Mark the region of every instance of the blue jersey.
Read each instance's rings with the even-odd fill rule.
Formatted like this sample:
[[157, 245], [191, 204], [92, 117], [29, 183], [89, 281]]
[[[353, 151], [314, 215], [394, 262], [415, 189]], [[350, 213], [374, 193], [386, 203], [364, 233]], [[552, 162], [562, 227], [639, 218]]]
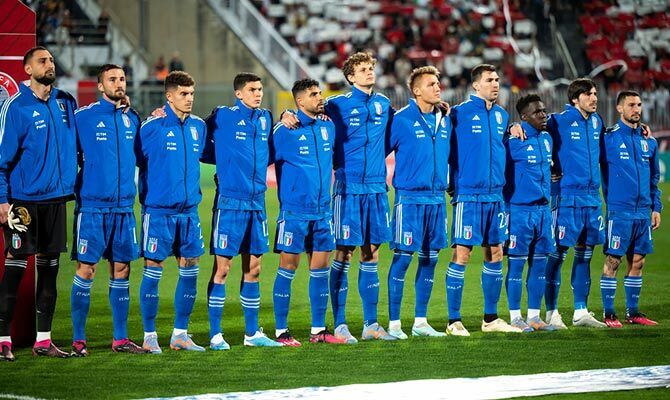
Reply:
[[76, 134], [74, 112], [77, 108], [75, 99], [68, 93], [52, 87], [48, 100], [44, 101], [38, 98], [28, 86], [22, 83], [18, 93], [0, 104], [0, 203], [6, 203], [11, 200], [34, 201], [42, 201], [73, 196], [77, 169], [76, 146]]
[[75, 187], [78, 207], [111, 208], [118, 207], [132, 209], [136, 196], [135, 179], [135, 166], [134, 141], [140, 128], [140, 116], [132, 109], [125, 111], [109, 101], [103, 99], [79, 109], [75, 113], [80, 168]]
[[206, 127], [205, 122], [197, 116], [189, 115], [181, 122], [168, 103], [165, 108], [166, 117], [151, 117], [142, 124], [136, 145], [137, 164], [139, 168], [139, 192], [140, 202], [147, 213], [171, 214], [184, 213], [197, 213], [197, 207], [201, 200], [199, 160], [204, 146]]
[[396, 190], [397, 195], [422, 196], [438, 195], [443, 203], [448, 184], [448, 160], [450, 149], [451, 121], [436, 108], [435, 113], [429, 114], [422, 114], [415, 100], [411, 99], [408, 105], [396, 112], [392, 124], [391, 132], [389, 136], [387, 153], [394, 152], [396, 165], [393, 180], [393, 185]]
[[218, 209], [230, 208], [226, 203], [225, 198], [236, 199], [236, 208], [250, 210], [264, 210], [264, 198], [267, 187], [266, 180], [267, 168], [269, 161], [269, 147], [268, 142], [272, 127], [272, 115], [267, 109], [251, 109], [238, 99], [234, 107], [221, 106], [214, 110], [212, 114], [206, 118], [208, 137], [202, 158], [203, 162], [216, 164], [216, 171], [218, 179]]
[[454, 107], [451, 112], [451, 117], [454, 130], [451, 147], [450, 162], [451, 184], [454, 188], [454, 201], [502, 201], [502, 191], [505, 181], [505, 173], [506, 153], [503, 141], [509, 118], [507, 112], [495, 103], [490, 110], [486, 108], [486, 100], [471, 94], [470, 99]]
[[338, 183], [336, 190], [351, 194], [386, 193], [385, 139], [390, 126], [394, 111], [388, 98], [381, 94], [372, 92], [370, 95], [353, 86], [352, 91], [344, 95], [329, 97], [325, 104], [326, 113], [333, 121], [336, 131], [333, 159], [335, 172], [335, 178]]
[[295, 212], [307, 217], [322, 217], [330, 213], [330, 190], [332, 174], [332, 150], [335, 133], [335, 128], [332, 122], [311, 118], [299, 110], [297, 116], [300, 122], [298, 129], [291, 130], [278, 123], [274, 130], [272, 140], [273, 158], [276, 168], [278, 187], [278, 194], [281, 211]]
[[660, 212], [662, 208], [661, 193], [658, 187], [660, 173], [657, 142], [653, 137], [645, 138], [642, 134], [641, 128], [633, 129], [620, 120], [618, 123], [606, 130], [603, 140], [602, 159], [601, 167], [603, 182], [603, 191], [606, 201], [608, 212], [614, 211], [633, 214], [635, 218], [648, 218], [650, 211]]
[[600, 170], [599, 166], [600, 152], [600, 138], [604, 128], [602, 118], [597, 113], [593, 113], [585, 118], [576, 107], [566, 104], [563, 112], [550, 115], [548, 121], [548, 130], [552, 137], [554, 146], [553, 155], [554, 165], [552, 171], [556, 174], [562, 174], [561, 178], [552, 188], [552, 195], [560, 195], [561, 199], [576, 198], [573, 204], [571, 199], [569, 205], [582, 206], [600, 206]]
[[552, 149], [552, 139], [548, 132], [536, 130], [533, 126], [526, 122], [522, 122], [522, 127], [528, 137], [524, 142], [512, 136], [506, 137], [504, 141], [507, 152], [506, 183], [503, 192], [506, 203], [517, 205], [541, 205], [549, 203], [551, 195], [551, 177]]

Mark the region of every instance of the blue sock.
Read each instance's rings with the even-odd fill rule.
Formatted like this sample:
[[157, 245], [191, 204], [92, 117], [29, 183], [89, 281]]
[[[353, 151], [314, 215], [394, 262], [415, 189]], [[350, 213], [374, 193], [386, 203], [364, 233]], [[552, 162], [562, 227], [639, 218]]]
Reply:
[[245, 334], [248, 336], [253, 336], [259, 329], [258, 317], [260, 305], [260, 293], [259, 282], [248, 282], [244, 281], [241, 286], [240, 295], [240, 300], [243, 311], [245, 323]]
[[128, 278], [123, 279], [118, 279], [110, 278], [109, 283], [109, 300], [112, 312], [113, 328], [113, 336], [114, 340], [128, 339], [127, 325], [130, 299], [129, 292], [129, 282]]
[[526, 285], [528, 296], [528, 308], [539, 310], [541, 309], [542, 298], [545, 293], [546, 283], [545, 278], [545, 274], [547, 263], [547, 257], [543, 255], [541, 256], [535, 256], [530, 259]]
[[484, 313], [490, 315], [497, 315], [497, 306], [500, 296], [503, 281], [502, 266], [502, 262], [484, 262], [481, 278], [484, 297]]
[[508, 301], [509, 310], [520, 310], [521, 308], [523, 269], [527, 259], [527, 256], [508, 256], [508, 271], [505, 283]]
[[616, 277], [609, 277], [602, 275], [600, 280], [601, 294], [603, 305], [604, 313], [607, 315], [611, 314], [615, 314], [614, 302], [617, 285], [617, 281]]
[[210, 282], [208, 286], [208, 311], [210, 330], [210, 339], [216, 335], [222, 332], [221, 325], [222, 316], [225, 302], [226, 292], [226, 287], [224, 283], [218, 284], [219, 283]]
[[418, 263], [417, 272], [415, 278], [415, 294], [416, 298], [415, 307], [415, 317], [426, 317], [428, 304], [431, 296], [434, 280], [435, 269], [438, 259], [438, 251], [421, 252], [421, 250], [418, 254]]
[[638, 303], [640, 295], [642, 283], [642, 276], [624, 276], [624, 287], [626, 298], [626, 310], [627, 314], [634, 315], [639, 313]]
[[288, 329], [287, 322], [289, 309], [291, 292], [291, 284], [295, 275], [295, 271], [279, 267], [276, 276], [273, 289], [274, 309], [276, 329]]
[[447, 272], [446, 279], [446, 288], [448, 311], [448, 316], [450, 321], [459, 320], [461, 319], [461, 308], [463, 288], [464, 282], [465, 266], [452, 262], [450, 262]]
[[546, 285], [545, 290], [545, 296], [546, 310], [549, 311], [557, 310], [557, 306], [559, 291], [561, 284], [561, 268], [567, 254], [567, 248], [561, 247], [557, 247], [557, 251], [549, 255], [547, 262], [545, 277], [545, 281]]
[[389, 311], [389, 319], [392, 321], [400, 320], [400, 311], [403, 294], [405, 276], [410, 263], [412, 259], [412, 253], [395, 250], [387, 281], [388, 285]]
[[593, 247], [588, 247], [580, 249], [575, 249], [575, 253], [572, 270], [571, 282], [573, 290], [574, 300], [574, 308], [575, 310], [587, 308], [588, 297], [591, 283], [590, 274], [590, 264], [593, 251]]
[[86, 340], [85, 327], [90, 304], [90, 291], [93, 280], [84, 279], [75, 274], [73, 279], [73, 283], [71, 291], [71, 315], [73, 327], [73, 341], [80, 340]]
[[332, 308], [336, 327], [342, 324], [346, 324], [345, 309], [348, 291], [348, 272], [350, 264], [348, 262], [333, 260], [330, 270], [329, 288]]
[[312, 318], [312, 327], [325, 327], [325, 322], [329, 290], [328, 286], [329, 268], [324, 266], [323, 268], [313, 269], [310, 270], [309, 288], [309, 295]]
[[364, 326], [368, 326], [377, 322], [377, 309], [379, 298], [379, 289], [380, 283], [378, 273], [378, 262], [361, 262], [359, 268], [358, 287], [362, 302], [363, 310]]
[[179, 267], [179, 277], [175, 291], [174, 302], [175, 311], [174, 328], [187, 330], [189, 321], [194, 306], [197, 290], [197, 278], [199, 270], [198, 264], [193, 266], [185, 267]]
[[143, 322], [144, 332], [156, 332], [155, 321], [158, 310], [159, 298], [158, 285], [163, 273], [163, 268], [159, 267], [155, 267], [145, 266], [144, 269], [143, 277], [140, 288], [140, 306]]

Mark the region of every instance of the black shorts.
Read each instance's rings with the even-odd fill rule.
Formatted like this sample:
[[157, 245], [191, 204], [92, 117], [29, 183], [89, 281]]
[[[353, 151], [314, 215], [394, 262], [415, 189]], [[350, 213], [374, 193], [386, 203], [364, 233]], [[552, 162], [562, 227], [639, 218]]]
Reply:
[[57, 254], [67, 251], [67, 234], [66, 223], [67, 215], [66, 201], [61, 201], [49, 203], [43, 202], [37, 203], [14, 200], [12, 210], [14, 215], [19, 217], [24, 225], [28, 228], [26, 232], [20, 232], [12, 230], [8, 226], [4, 226], [5, 254], [10, 253], [13, 257], [39, 254]]

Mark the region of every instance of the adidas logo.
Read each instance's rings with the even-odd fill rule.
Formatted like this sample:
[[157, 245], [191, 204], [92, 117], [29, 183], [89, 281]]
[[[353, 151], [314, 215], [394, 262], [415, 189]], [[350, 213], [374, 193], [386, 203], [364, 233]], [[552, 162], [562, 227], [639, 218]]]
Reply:
[[360, 113], [359, 112], [357, 109], [353, 109], [351, 112], [351, 115], [355, 115]]
[[472, 119], [472, 121], [479, 121], [480, 119], [481, 118], [477, 115], [475, 115]]
[[299, 139], [299, 141], [303, 141], [307, 140], [306, 136], [303, 134]]
[[240, 120], [237, 125], [240, 126], [246, 126], [245, 122], [243, 121], [245, 120]]
[[421, 124], [417, 121], [416, 121], [413, 126], [415, 127], [419, 127], [420, 125]]
[[626, 148], [626, 145], [623, 143], [618, 147], [624, 149]]
[[527, 151], [532, 151], [534, 150], [532, 146], [533, 145], [529, 145], [527, 148]]
[[41, 115], [35, 110], [32, 115], [32, 117], [36, 117]]
[[571, 127], [577, 127], [578, 125], [577, 121], [574, 121], [571, 125]]
[[169, 131], [167, 135], [167, 137], [173, 137], [176, 135], [171, 131]]
[[104, 128], [105, 126], [105, 124], [101, 121], [97, 124], [97, 128]]

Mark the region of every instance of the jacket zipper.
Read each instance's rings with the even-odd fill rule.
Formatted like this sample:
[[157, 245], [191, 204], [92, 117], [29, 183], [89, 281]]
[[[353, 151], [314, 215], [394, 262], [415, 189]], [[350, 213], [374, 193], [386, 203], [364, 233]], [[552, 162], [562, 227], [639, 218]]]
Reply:
[[591, 136], [588, 131], [588, 120], [584, 119], [585, 126], [585, 130], [587, 145], [589, 164], [589, 185], [588, 189], [589, 193], [591, 192], [590, 187], [591, 189], [593, 177], [592, 164], [591, 148], [590, 143], [591, 139], [590, 138]]
[[320, 213], [321, 211], [320, 207], [321, 203], [322, 181], [322, 174], [320, 162], [319, 157], [319, 149], [315, 132], [314, 131], [314, 122], [311, 126], [311, 130], [315, 146], [315, 152], [317, 164], [319, 172], [319, 190], [318, 195], [317, 212]]
[[544, 189], [545, 176], [544, 171], [544, 156], [541, 145], [539, 135], [536, 137], [537, 141], [537, 148], [539, 152], [540, 156], [541, 164], [540, 162], [542, 180], [541, 181], [541, 190], [543, 198], [545, 199], [547, 198]]
[[58, 169], [59, 178], [59, 182], [61, 187], [62, 194], [65, 195], [64, 186], [63, 187], [62, 176], [60, 158], [61, 153], [57, 135], [55, 131], [56, 131], [56, 126], [52, 111], [48, 103], [49, 102], [44, 102], [48, 110], [50, 117], [50, 121], [54, 128], [54, 140], [56, 144], [57, 152], [56, 156]]
[[251, 186], [251, 200], [253, 200], [255, 193], [255, 188], [256, 166], [256, 143], [257, 129], [253, 119], [256, 110], [253, 108], [250, 118], [251, 124], [253, 128], [253, 139], [252, 137], [253, 142], [252, 147], [253, 145], [253, 168]]
[[113, 113], [114, 124], [116, 137], [116, 142], [117, 174], [117, 207], [120, 207], [121, 181], [120, 172], [121, 165], [120, 164], [120, 153], [119, 134], [117, 120], [117, 110], [115, 109]]
[[489, 133], [489, 193], [491, 193], [492, 187], [492, 135], [491, 128], [490, 115], [490, 111], [487, 107], [486, 112], [487, 110], [487, 125]]
[[366, 112], [365, 131], [366, 138], [365, 143], [363, 148], [364, 152], [364, 157], [363, 174], [361, 183], [365, 183], [365, 179], [367, 172], [367, 148], [369, 141], [368, 123], [370, 118], [370, 111], [368, 107], [369, 101], [372, 95], [372, 94], [367, 96], [365, 103]]
[[437, 169], [436, 162], [436, 147], [437, 129], [438, 125], [439, 127], [439, 122], [436, 117], [436, 122], [435, 129], [433, 129], [432, 141], [433, 149], [433, 161], [434, 161], [433, 165], [432, 186], [431, 190], [432, 190], [433, 195], [435, 193], [435, 189], [436, 167]]
[[184, 132], [184, 125], [185, 121], [180, 121], [181, 135], [182, 135], [184, 154], [184, 176], [183, 183], [184, 181], [185, 198], [184, 202], [182, 206], [181, 211], [183, 211], [188, 203], [188, 199], [187, 178], [188, 174], [187, 171], [188, 167], [187, 158], [187, 144]]
[[637, 177], [637, 192], [635, 209], [636, 213], [638, 211], [640, 194], [641, 190], [640, 189], [640, 175], [638, 162], [637, 157], [637, 148], [636, 148], [634, 136], [635, 136], [635, 131], [633, 131], [631, 137], [632, 144], [632, 148], [634, 155], [634, 160]]

